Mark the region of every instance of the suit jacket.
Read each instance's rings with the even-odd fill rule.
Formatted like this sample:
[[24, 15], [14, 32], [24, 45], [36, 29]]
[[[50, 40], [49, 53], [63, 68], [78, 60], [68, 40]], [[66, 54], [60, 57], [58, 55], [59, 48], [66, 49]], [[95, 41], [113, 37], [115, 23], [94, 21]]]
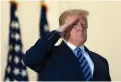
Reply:
[[[57, 41], [59, 40], [60, 36], [57, 31], [53, 31], [44, 36], [36, 42], [34, 46], [33, 46], [28, 50], [27, 51], [23, 59], [24, 63], [30, 68], [35, 71], [39, 74], [41, 82], [42, 81], [85, 81], [84, 77], [82, 73], [82, 71], [80, 71], [80, 68], [78, 60], [74, 54], [68, 46], [62, 41], [62, 43], [58, 46], [54, 46]], [[109, 68], [107, 60], [101, 56], [96, 53], [93, 52], [89, 50], [85, 47], [85, 49], [89, 54], [94, 64], [94, 71], [92, 81], [109, 81], [111, 80], [109, 72]]]

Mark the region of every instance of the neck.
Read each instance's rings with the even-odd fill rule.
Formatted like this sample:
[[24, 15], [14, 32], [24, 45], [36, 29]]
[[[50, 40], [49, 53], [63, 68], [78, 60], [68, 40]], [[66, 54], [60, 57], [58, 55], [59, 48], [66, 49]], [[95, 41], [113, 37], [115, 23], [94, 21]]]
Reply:
[[64, 39], [65, 41], [70, 43], [77, 47], [82, 46], [84, 43], [77, 41], [72, 41]]

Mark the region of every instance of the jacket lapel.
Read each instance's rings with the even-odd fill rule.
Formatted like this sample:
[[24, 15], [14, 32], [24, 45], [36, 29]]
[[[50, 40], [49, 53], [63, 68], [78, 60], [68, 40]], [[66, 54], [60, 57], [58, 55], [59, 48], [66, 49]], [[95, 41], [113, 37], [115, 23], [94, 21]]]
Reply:
[[95, 76], [96, 78], [97, 67], [98, 69], [97, 65], [98, 67], [96, 56], [96, 54], [89, 50], [85, 47], [85, 49], [88, 53], [93, 62], [94, 66], [93, 76], [92, 80], [94, 81]]
[[84, 76], [82, 75], [82, 71], [80, 71], [80, 66], [78, 62], [78, 60], [73, 52], [65, 43], [65, 42], [62, 41], [60, 45], [61, 52], [60, 53], [61, 56], [67, 65], [68, 66], [72, 68], [74, 73], [78, 76], [79, 79], [77, 80], [84, 80]]
[[[75, 74], [80, 78], [77, 80], [81, 80], [84, 81], [85, 80], [82, 72], [80, 69], [81, 69], [80, 66], [79, 62], [78, 61], [78, 60], [75, 55], [72, 51], [67, 45], [67, 43], [66, 45], [64, 41], [62, 41], [59, 47], [60, 47], [61, 51], [60, 49], [60, 55], [63, 59], [63, 62], [64, 60], [67, 65], [68, 66], [72, 68], [74, 70], [72, 71], [76, 73]], [[92, 80], [96, 80], [94, 79], [96, 76], [97, 69], [98, 67], [97, 68], [98, 64], [95, 62], [97, 62], [95, 54], [91, 51], [89, 50], [85, 47], [85, 49], [89, 55], [92, 60], [94, 65], [94, 69], [93, 76]]]

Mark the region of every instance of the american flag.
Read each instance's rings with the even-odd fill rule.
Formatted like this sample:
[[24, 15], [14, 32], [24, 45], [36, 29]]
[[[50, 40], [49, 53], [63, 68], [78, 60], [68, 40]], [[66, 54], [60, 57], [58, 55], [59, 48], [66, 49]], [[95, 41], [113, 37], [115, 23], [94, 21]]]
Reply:
[[[49, 27], [47, 19], [47, 8], [48, 10], [46, 3], [43, 1], [41, 1], [41, 10], [40, 23], [40, 37], [44, 36], [45, 35], [49, 32]], [[38, 75], [38, 79], [39, 81], [41, 77]]]
[[46, 3], [43, 1], [41, 1], [41, 10], [40, 23], [40, 37], [41, 37], [45, 35], [49, 32], [49, 27], [47, 19], [47, 8], [48, 10]]
[[22, 45], [20, 32], [20, 28], [19, 28], [20, 26], [18, 18], [16, 15], [17, 6], [18, 6], [17, 2], [13, 1], [11, 1], [10, 4], [10, 20], [9, 35], [9, 45], [8, 50], [7, 65], [5, 71], [5, 75], [4, 80], [7, 81], [28, 81], [28, 74], [26, 68], [26, 67], [23, 62], [22, 60], [24, 53], [23, 55], [22, 49]]

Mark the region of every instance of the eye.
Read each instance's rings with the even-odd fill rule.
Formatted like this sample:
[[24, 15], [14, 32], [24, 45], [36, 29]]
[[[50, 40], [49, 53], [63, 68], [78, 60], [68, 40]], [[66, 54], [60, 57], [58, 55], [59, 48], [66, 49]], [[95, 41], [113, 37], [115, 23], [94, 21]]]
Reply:
[[83, 24], [82, 22], [82, 26], [86, 28], [89, 26], [87, 24]]
[[74, 27], [78, 25], [79, 24], [75, 23], [72, 25]]

